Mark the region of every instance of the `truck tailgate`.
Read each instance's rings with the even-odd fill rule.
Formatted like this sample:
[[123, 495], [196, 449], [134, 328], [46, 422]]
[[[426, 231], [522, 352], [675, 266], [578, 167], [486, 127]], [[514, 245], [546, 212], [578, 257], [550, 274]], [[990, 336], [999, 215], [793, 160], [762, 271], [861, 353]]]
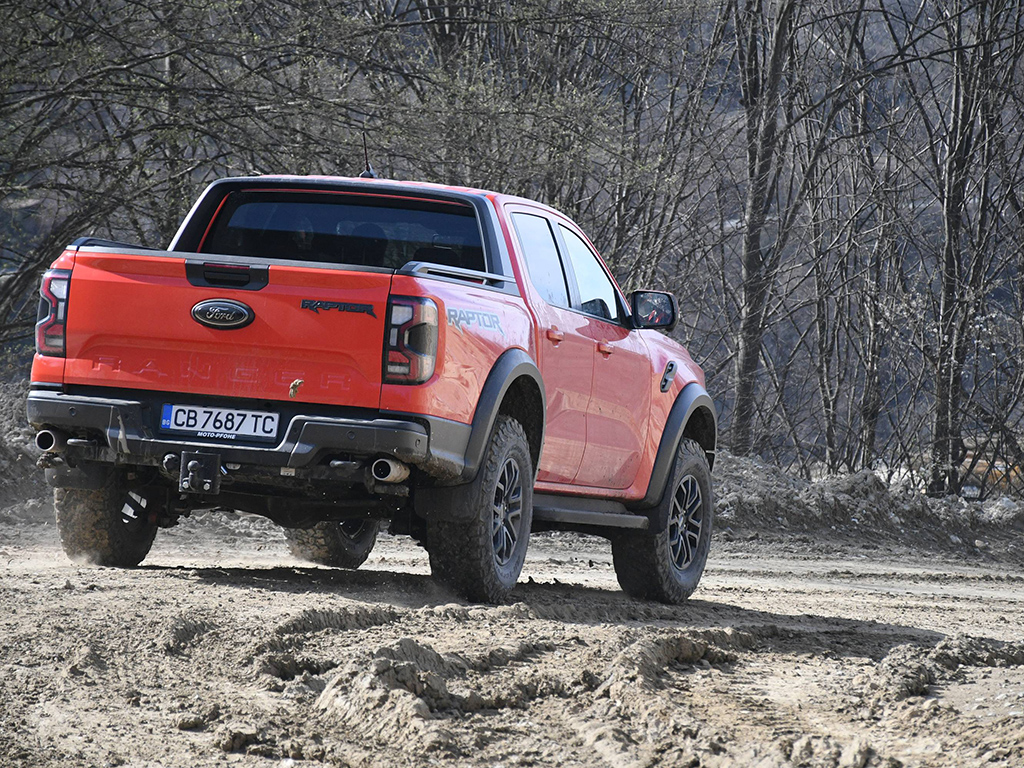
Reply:
[[[371, 408], [379, 408], [384, 326], [392, 274], [385, 271], [356, 271], [300, 265], [265, 264], [266, 284], [255, 290], [192, 284], [186, 274], [186, 257], [162, 251], [144, 254], [81, 250], [76, 256], [68, 299], [65, 383], [271, 400], [289, 400]], [[252, 320], [242, 327], [212, 327], [195, 318], [193, 310], [204, 301], [218, 299], [239, 302], [252, 312]], [[193, 259], [191, 275], [206, 261]], [[199, 307], [199, 316], [210, 320]]]

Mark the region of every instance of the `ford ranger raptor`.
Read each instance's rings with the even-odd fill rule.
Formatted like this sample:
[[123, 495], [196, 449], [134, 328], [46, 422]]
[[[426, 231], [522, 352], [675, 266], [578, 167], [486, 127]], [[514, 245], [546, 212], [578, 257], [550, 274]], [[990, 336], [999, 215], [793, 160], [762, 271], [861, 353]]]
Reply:
[[284, 527], [293, 554], [318, 564], [355, 569], [367, 559], [382, 524], [425, 545], [433, 577], [469, 601], [505, 601], [521, 573], [531, 532], [572, 529], [610, 539], [617, 581], [632, 596], [678, 604], [694, 592], [705, 566], [714, 522], [711, 475], [717, 438], [716, 413], [700, 368], [669, 335], [679, 312], [673, 295], [650, 290], [624, 295], [581, 228], [559, 212], [534, 201], [475, 189], [367, 178], [266, 176], [220, 179], [204, 190], [165, 251], [87, 237], [70, 244], [42, 277], [28, 410], [48, 482], [54, 487], [57, 526], [64, 551], [73, 559], [125, 568], [144, 560], [158, 531], [197, 510], [230, 510], [261, 515]]

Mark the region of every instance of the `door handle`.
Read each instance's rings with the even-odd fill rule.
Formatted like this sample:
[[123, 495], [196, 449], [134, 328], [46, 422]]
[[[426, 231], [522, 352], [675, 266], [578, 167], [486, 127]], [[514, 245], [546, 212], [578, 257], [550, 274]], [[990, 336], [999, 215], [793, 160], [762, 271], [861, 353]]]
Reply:
[[614, 349], [609, 343], [605, 341], [598, 342], [597, 348], [598, 352], [607, 357], [613, 353]]
[[553, 342], [556, 345], [564, 340], [564, 332], [560, 331], [555, 325], [547, 329], [546, 334], [548, 340]]

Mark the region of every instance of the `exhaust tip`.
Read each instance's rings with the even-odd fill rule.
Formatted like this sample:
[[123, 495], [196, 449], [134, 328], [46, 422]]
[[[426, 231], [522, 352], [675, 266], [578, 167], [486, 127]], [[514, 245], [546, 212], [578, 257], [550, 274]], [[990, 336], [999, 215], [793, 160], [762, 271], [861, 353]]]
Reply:
[[408, 466], [395, 460], [386, 458], [381, 458], [374, 461], [371, 467], [371, 472], [374, 478], [379, 481], [389, 483], [398, 483], [408, 478], [410, 471]]
[[35, 444], [42, 452], [57, 452], [63, 450], [66, 444], [66, 437], [62, 434], [49, 429], [39, 430], [35, 438]]

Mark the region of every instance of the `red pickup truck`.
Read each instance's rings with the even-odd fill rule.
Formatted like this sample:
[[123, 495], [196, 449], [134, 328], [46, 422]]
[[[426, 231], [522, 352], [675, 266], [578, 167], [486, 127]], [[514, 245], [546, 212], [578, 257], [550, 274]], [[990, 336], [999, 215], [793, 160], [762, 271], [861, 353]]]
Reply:
[[663, 334], [676, 324], [677, 306], [671, 294], [640, 290], [626, 299], [582, 231], [567, 217], [537, 202], [475, 189], [361, 178], [269, 176], [222, 179], [207, 187], [164, 252], [86, 237], [70, 245], [43, 275], [28, 410], [49, 482], [55, 487], [56, 524], [68, 556], [106, 565], [135, 566], [148, 554], [157, 530], [198, 509], [229, 509], [262, 515], [283, 526], [294, 553], [314, 562], [355, 569], [367, 558], [383, 522], [425, 545], [434, 577], [471, 601], [505, 600], [521, 572], [531, 531], [578, 530], [610, 538], [618, 581], [630, 595], [676, 603], [690, 596], [703, 572], [713, 525], [711, 470], [717, 438], [716, 413], [701, 371], [684, 348]]

